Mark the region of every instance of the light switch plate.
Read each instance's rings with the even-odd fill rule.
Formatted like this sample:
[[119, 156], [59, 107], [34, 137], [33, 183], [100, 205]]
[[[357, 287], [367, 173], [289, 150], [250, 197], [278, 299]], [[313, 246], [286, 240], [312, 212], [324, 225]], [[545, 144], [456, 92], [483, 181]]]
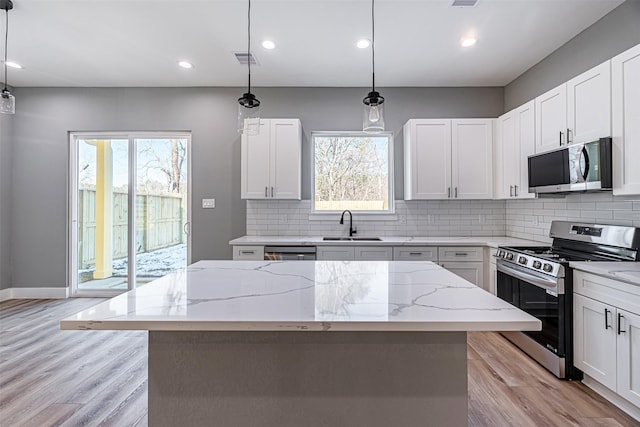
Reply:
[[205, 209], [211, 209], [215, 208], [215, 199], [211, 198], [213, 199], [202, 199], [202, 208]]

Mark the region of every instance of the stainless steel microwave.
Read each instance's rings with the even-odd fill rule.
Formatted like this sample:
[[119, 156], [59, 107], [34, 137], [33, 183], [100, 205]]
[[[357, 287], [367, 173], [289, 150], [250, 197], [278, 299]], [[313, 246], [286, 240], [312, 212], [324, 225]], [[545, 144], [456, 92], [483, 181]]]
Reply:
[[560, 193], [578, 191], [612, 190], [612, 138], [600, 138], [599, 140], [586, 143], [575, 144], [554, 150], [529, 156], [528, 161], [528, 184], [530, 193]]

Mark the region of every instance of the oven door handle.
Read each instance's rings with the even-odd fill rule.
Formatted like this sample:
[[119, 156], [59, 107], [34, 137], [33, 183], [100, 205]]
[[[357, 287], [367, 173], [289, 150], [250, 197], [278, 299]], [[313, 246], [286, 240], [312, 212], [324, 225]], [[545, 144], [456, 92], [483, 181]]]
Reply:
[[559, 289], [558, 282], [556, 279], [548, 279], [540, 277], [502, 263], [498, 261], [497, 266], [497, 270], [516, 278], [541, 288], [549, 290], [558, 294], [563, 294], [565, 289]]

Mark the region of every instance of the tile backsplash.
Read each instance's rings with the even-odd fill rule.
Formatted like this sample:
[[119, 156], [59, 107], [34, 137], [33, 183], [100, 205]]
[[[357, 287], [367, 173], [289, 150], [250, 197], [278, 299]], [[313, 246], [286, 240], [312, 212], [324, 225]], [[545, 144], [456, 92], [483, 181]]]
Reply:
[[[395, 202], [397, 219], [393, 220], [365, 220], [355, 212], [353, 222], [360, 236], [505, 236], [505, 202], [489, 200], [479, 201], [407, 201], [399, 200]], [[249, 200], [247, 204], [247, 235], [300, 236], [338, 236], [348, 234], [348, 224], [339, 225], [340, 214], [336, 214], [333, 220], [309, 220], [311, 205], [310, 200], [294, 201], [269, 201]]]
[[510, 201], [506, 201], [506, 235], [545, 242], [552, 241], [548, 236], [551, 220], [560, 220], [626, 225], [640, 227], [640, 196], [613, 196], [610, 191], [600, 193], [576, 193], [560, 197]]
[[[640, 196], [623, 197], [613, 196], [609, 191], [600, 193], [575, 194], [526, 200], [508, 201], [483, 200], [451, 201], [396, 201], [396, 220], [365, 220], [355, 212], [354, 223], [360, 236], [510, 236], [550, 243], [548, 236], [551, 220], [562, 220], [640, 226]], [[249, 200], [247, 204], [247, 235], [298, 236], [338, 236], [348, 234], [348, 224], [339, 225], [339, 214], [330, 220], [309, 220], [311, 205], [310, 200], [295, 201]]]

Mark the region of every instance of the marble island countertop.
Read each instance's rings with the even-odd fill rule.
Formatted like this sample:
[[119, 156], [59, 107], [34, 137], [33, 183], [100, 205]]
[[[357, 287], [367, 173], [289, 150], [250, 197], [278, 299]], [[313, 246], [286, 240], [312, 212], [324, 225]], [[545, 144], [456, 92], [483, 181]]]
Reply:
[[540, 321], [432, 262], [370, 261], [351, 262], [339, 261], [200, 261], [183, 270], [170, 274], [61, 321], [61, 329], [146, 330], [171, 331], [464, 331], [490, 330], [494, 331], [541, 330]]
[[623, 281], [635, 285], [640, 286], [640, 262], [570, 262], [570, 266], [576, 269], [617, 280]]
[[[363, 240], [349, 241], [323, 240], [323, 236], [243, 236], [230, 241], [229, 245], [289, 245], [312, 246], [324, 245], [329, 246], [343, 245], [348, 246], [467, 246], [487, 246], [496, 248], [500, 246], [548, 246], [548, 243], [503, 236], [480, 236], [448, 237], [426, 236], [380, 236], [380, 241], [371, 241]], [[370, 236], [353, 236], [359, 238]]]

